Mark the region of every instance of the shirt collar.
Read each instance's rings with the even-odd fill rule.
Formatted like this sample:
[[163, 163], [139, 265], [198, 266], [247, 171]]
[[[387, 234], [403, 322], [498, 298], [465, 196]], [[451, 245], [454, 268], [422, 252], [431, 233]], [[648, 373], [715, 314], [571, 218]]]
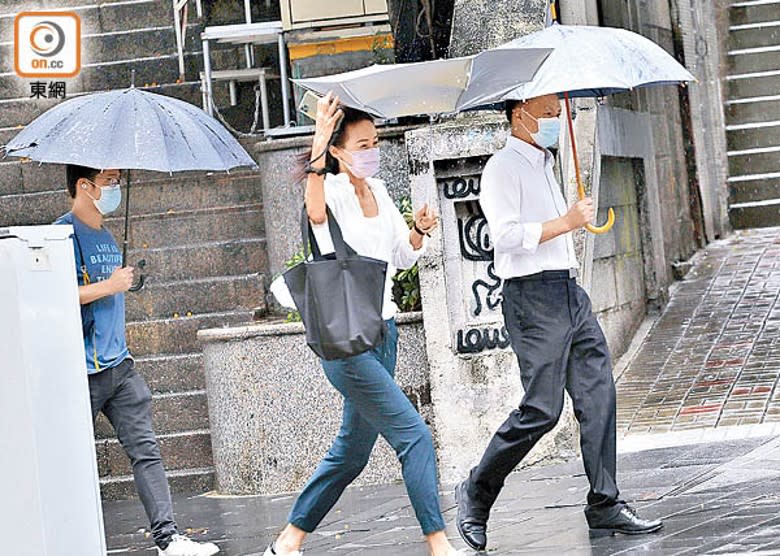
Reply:
[[512, 135], [510, 135], [507, 140], [506, 146], [522, 155], [534, 166], [543, 166], [549, 155], [551, 158], [551, 153], [546, 149], [541, 150], [522, 140]]

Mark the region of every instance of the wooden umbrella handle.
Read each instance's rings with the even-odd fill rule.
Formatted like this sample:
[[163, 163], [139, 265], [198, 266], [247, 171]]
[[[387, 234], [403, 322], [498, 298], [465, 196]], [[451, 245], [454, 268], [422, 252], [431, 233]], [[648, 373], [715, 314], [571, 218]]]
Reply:
[[[582, 182], [574, 132], [573, 125], [573, 120], [571, 112], [570, 99], [567, 91], [564, 96], [568, 125], [569, 134], [573, 157], [578, 190], [578, 196], [580, 200], [584, 199], [586, 195], [585, 189]], [[608, 214], [608, 220], [603, 226], [596, 226], [586, 223], [585, 228], [590, 232], [596, 234], [602, 234], [608, 232], [614, 224], [615, 220], [614, 210], [609, 207]]]

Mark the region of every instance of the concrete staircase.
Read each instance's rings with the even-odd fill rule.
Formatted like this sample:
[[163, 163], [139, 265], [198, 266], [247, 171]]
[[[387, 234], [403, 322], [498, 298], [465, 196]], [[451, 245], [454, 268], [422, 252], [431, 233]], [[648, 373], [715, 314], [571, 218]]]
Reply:
[[726, 103], [727, 133], [729, 153], [730, 219], [735, 228], [763, 227], [780, 225], [780, 0], [733, 1], [730, 8], [729, 65], [726, 78], [728, 99]]
[[[257, 175], [248, 170], [223, 174], [188, 173], [171, 176], [148, 172], [133, 172], [129, 264], [146, 259], [147, 286], [140, 292], [127, 294], [127, 337], [139, 371], [145, 376], [153, 392], [153, 418], [174, 492], [203, 492], [213, 487], [213, 467], [202, 361], [196, 338], [196, 330], [250, 321], [254, 310], [265, 305], [264, 274], [267, 268], [261, 193]], [[159, 0], [59, 0], [46, 0], [45, 8], [76, 8], [83, 21], [85, 67], [78, 78], [67, 81], [68, 95], [127, 87], [131, 68], [136, 70], [136, 85], [154, 84], [153, 90], [200, 105], [199, 82], [179, 82], [170, 2]], [[0, 225], [48, 224], [70, 208], [63, 167], [19, 162], [10, 158], [0, 162]], [[29, 98], [29, 80], [18, 79], [12, 72], [10, 32], [18, 4], [17, 0], [0, 0], [0, 145], [4, 144], [28, 123], [57, 101]], [[136, 495], [129, 463], [106, 420], [100, 417], [95, 430], [100, 475], [104, 497], [112, 499]], [[201, 67], [197, 22], [188, 31], [187, 77], [196, 78]], [[238, 53], [232, 48], [217, 52], [218, 66], [228, 66]], [[119, 216], [108, 219], [106, 224], [120, 243], [123, 223]], [[44, 1], [26, 2], [25, 8], [43, 8]]]

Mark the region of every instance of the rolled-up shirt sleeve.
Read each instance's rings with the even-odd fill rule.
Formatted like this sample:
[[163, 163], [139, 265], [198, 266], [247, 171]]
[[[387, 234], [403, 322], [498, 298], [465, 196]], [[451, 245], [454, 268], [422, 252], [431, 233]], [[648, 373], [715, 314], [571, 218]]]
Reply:
[[504, 253], [521, 254], [532, 254], [536, 252], [542, 236], [542, 222], [523, 222], [520, 218], [522, 202], [522, 189], [513, 185], [521, 178], [511, 173], [502, 163], [500, 159], [495, 157], [489, 161], [484, 170], [481, 179], [480, 205], [487, 220], [491, 238], [494, 248]]

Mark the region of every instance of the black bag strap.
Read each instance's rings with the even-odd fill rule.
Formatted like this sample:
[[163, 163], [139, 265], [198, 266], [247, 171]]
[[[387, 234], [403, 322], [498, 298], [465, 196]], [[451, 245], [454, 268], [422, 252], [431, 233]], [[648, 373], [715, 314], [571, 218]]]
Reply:
[[[338, 223], [327, 205], [326, 206], [326, 213], [329, 231], [331, 236], [335, 251], [337, 260], [342, 261], [357, 253], [344, 241], [341, 229]], [[315, 236], [311, 227], [305, 204], [302, 209], [301, 220], [301, 233], [303, 248], [304, 259], [308, 260], [310, 254], [309, 247], [310, 243], [315, 260], [323, 258]]]

